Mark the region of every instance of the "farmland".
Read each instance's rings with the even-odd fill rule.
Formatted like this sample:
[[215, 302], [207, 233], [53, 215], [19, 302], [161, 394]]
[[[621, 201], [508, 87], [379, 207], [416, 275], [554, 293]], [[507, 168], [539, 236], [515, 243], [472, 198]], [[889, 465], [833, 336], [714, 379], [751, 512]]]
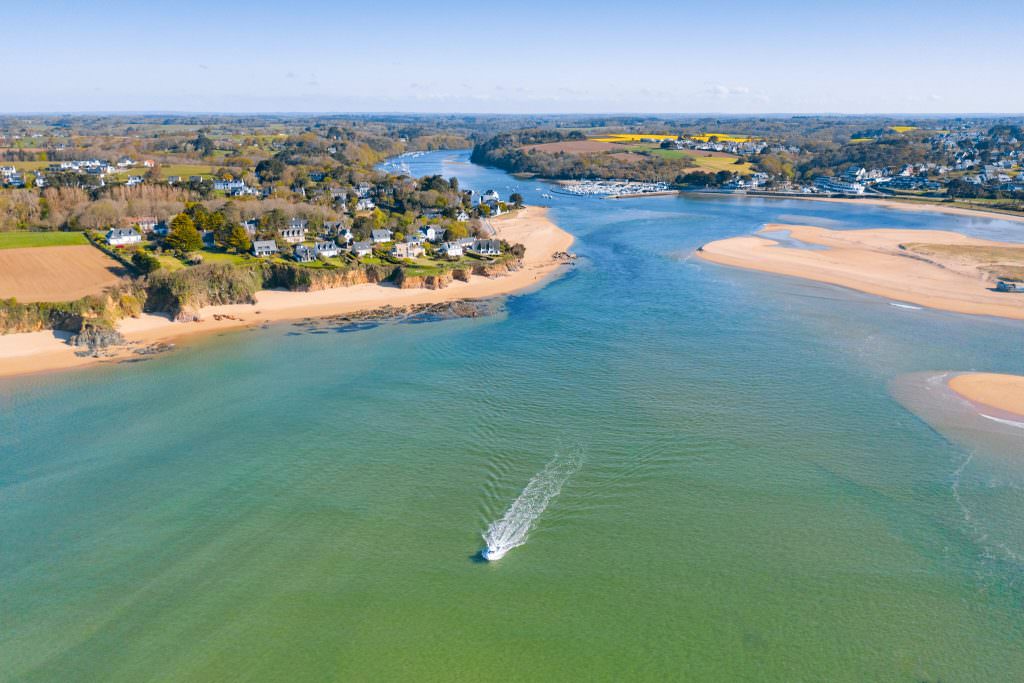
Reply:
[[77, 246], [59, 246], [0, 249], [0, 299], [14, 298], [22, 302], [51, 301], [71, 301], [87, 295], [100, 294], [106, 287], [116, 284], [124, 273], [124, 267], [92, 246], [81, 245]]

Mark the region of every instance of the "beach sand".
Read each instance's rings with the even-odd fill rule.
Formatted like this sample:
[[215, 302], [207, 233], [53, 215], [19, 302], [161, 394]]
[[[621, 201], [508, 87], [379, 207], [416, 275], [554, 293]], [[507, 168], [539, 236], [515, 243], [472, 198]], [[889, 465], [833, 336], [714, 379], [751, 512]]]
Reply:
[[[201, 322], [174, 323], [165, 316], [145, 314], [138, 318], [125, 319], [117, 326], [127, 341], [137, 347], [157, 343], [179, 342], [189, 336], [264, 323], [353, 313], [389, 305], [399, 306], [502, 296], [537, 286], [555, 273], [565, 263], [553, 257], [556, 252], [565, 252], [571, 245], [574, 237], [549, 220], [546, 207], [529, 207], [491, 220], [500, 238], [513, 244], [520, 243], [527, 247], [522, 268], [505, 276], [492, 278], [472, 276], [469, 282], [455, 281], [443, 289], [401, 289], [389, 285], [367, 284], [309, 292], [266, 290], [256, 293], [256, 303], [205, 307], [200, 312]], [[108, 358], [99, 359], [78, 357], [66, 342], [67, 335], [46, 331], [0, 336], [0, 377], [86, 366], [93, 363], [123, 360], [134, 352], [127, 348]]]
[[900, 210], [938, 213], [1012, 221], [1024, 222], [1024, 216], [1000, 211], [949, 206], [941, 204], [912, 200], [901, 200], [878, 198], [867, 198], [863, 199], [832, 197], [816, 197], [812, 195], [788, 195], [779, 198], [878, 206]]
[[1024, 419], [1024, 376], [989, 373], [966, 373], [953, 376], [947, 384], [956, 393], [972, 402], [996, 409]]
[[[991, 247], [1018, 247], [1022, 245], [993, 242], [967, 237], [954, 232], [936, 231], [875, 229], [871, 230], [834, 231], [818, 227], [771, 224], [765, 227], [761, 236], [744, 236], [708, 243], [698, 255], [703, 259], [725, 265], [797, 277], [841, 286], [894, 300], [952, 312], [1024, 319], [1024, 296], [991, 291], [995, 284], [973, 266], [953, 257], [944, 261], [939, 257], [924, 259], [899, 248], [901, 243]], [[826, 249], [784, 247], [770, 238], [772, 230], [788, 230], [791, 237], [806, 244], [822, 246]]]

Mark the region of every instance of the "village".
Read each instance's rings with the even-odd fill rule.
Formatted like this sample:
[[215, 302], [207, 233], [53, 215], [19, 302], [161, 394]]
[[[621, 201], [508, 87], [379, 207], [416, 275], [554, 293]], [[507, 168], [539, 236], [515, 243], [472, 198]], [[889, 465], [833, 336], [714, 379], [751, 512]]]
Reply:
[[[102, 236], [107, 246], [132, 256], [137, 253], [167, 258], [178, 258], [193, 266], [205, 259], [243, 261], [248, 258], [289, 260], [299, 264], [329, 267], [350, 263], [379, 264], [383, 262], [425, 267], [455, 263], [465, 259], [492, 259], [511, 249], [511, 245], [503, 245], [486, 217], [499, 216], [522, 206], [520, 197], [511, 198], [508, 204], [493, 189], [480, 194], [467, 192], [475, 206], [472, 210], [475, 218], [462, 208], [455, 213], [454, 223], [469, 225], [466, 229], [455, 230], [442, 224], [440, 212], [425, 209], [419, 217], [423, 224], [403, 232], [385, 227], [372, 228], [362, 236], [353, 231], [349, 221], [322, 221], [315, 226], [310, 219], [296, 216], [276, 229], [269, 217], [262, 226], [260, 218], [245, 220], [222, 231], [209, 229], [197, 230], [193, 219], [184, 213], [163, 222], [152, 216], [127, 217], [122, 227], [110, 227]], [[192, 244], [196, 249], [183, 248], [179, 232], [195, 232], [199, 241]], [[369, 196], [360, 200], [364, 213], [376, 208]], [[460, 236], [468, 229], [473, 235]], [[359, 188], [368, 194], [369, 186]]]

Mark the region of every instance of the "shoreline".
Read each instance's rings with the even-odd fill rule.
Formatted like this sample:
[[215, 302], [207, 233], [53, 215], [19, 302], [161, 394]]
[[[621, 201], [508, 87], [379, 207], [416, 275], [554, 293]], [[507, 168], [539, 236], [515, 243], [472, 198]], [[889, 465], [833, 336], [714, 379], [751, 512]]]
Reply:
[[148, 314], [119, 321], [118, 329], [128, 342], [105, 357], [75, 356], [75, 348], [66, 343], [69, 334], [48, 330], [36, 332], [0, 335], [0, 378], [84, 367], [139, 357], [134, 350], [157, 344], [175, 344], [189, 337], [251, 326], [310, 318], [352, 314], [382, 307], [438, 303], [467, 299], [487, 299], [516, 293], [544, 284], [561, 270], [565, 262], [555, 258], [554, 254], [568, 251], [575, 238], [548, 219], [546, 207], [533, 206], [492, 220], [500, 238], [512, 243], [522, 243], [526, 248], [521, 269], [493, 279], [475, 274], [466, 282], [456, 280], [442, 289], [401, 289], [391, 285], [365, 284], [306, 292], [263, 290], [256, 293], [256, 304], [234, 304], [203, 307], [199, 312], [202, 320], [195, 322], [174, 322], [164, 315]]
[[[701, 247], [696, 255], [703, 260], [723, 265], [793, 277], [835, 285], [887, 299], [950, 312], [1024, 320], [1024, 297], [991, 291], [993, 284], [953, 262], [942, 263], [920, 258], [899, 248], [905, 242], [925, 242], [948, 245], [1019, 246], [977, 239], [949, 231], [878, 229], [834, 231], [819, 227], [769, 224], [757, 235], [747, 235], [715, 241]], [[786, 247], [763, 233], [787, 229], [791, 237], [806, 244], [825, 248], [813, 249]]]
[[951, 215], [986, 218], [1024, 223], [1024, 215], [989, 209], [947, 206], [942, 203], [910, 199], [901, 199], [874, 197], [857, 198], [851, 197], [825, 197], [802, 194], [790, 194], [770, 193], [758, 194], [704, 190], [684, 190], [610, 196], [606, 198], [633, 198], [650, 196], [681, 195], [704, 195], [722, 197], [741, 197], [746, 198], [812, 201], [876, 206], [891, 209], [922, 212], [930, 212]]
[[1024, 421], [1024, 376], [993, 373], [970, 372], [955, 375], [947, 381], [947, 385], [955, 394], [980, 408], [994, 410], [1004, 414], [995, 416]]

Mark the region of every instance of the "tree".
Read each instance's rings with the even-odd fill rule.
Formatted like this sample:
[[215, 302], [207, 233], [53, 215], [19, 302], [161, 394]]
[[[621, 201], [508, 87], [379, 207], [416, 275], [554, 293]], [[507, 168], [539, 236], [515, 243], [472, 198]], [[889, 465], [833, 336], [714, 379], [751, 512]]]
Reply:
[[232, 249], [239, 253], [244, 253], [249, 251], [252, 246], [247, 232], [241, 225], [235, 224], [231, 229], [225, 241], [225, 245], [228, 249]]
[[215, 150], [215, 146], [212, 140], [202, 131], [200, 131], [195, 141], [192, 143], [195, 149], [204, 157], [212, 155]]
[[192, 219], [186, 213], [180, 213], [172, 220], [169, 233], [165, 241], [166, 247], [183, 252], [197, 251], [202, 248], [202, 239]]
[[131, 260], [134, 266], [143, 274], [148, 274], [157, 270], [161, 267], [160, 261], [150, 253], [143, 250], [138, 250], [133, 255]]
[[273, 182], [279, 180], [283, 175], [285, 171], [285, 164], [280, 159], [274, 158], [259, 161], [255, 168], [256, 173], [262, 182]]
[[523, 196], [517, 192], [510, 195], [510, 202], [518, 208], [522, 207], [524, 201]]

